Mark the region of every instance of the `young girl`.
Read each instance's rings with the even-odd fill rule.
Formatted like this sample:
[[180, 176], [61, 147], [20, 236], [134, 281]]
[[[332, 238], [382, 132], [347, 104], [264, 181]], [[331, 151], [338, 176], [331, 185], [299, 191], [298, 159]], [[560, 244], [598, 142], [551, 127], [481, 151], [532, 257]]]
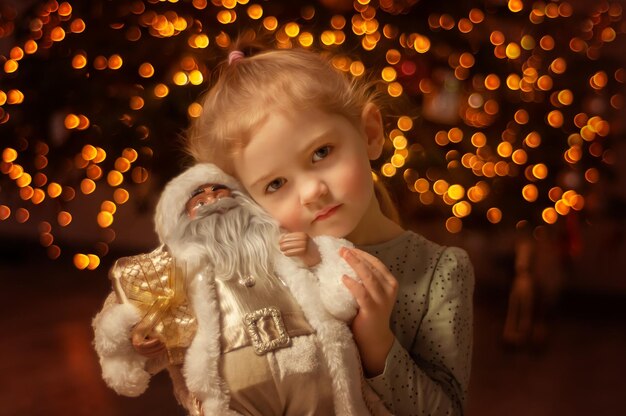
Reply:
[[345, 278], [344, 282], [361, 307], [351, 326], [369, 384], [381, 397], [390, 411], [397, 415], [461, 415], [469, 381], [472, 346], [472, 313], [473, 271], [466, 252], [457, 248], [440, 246], [400, 226], [386, 215], [376, 194], [385, 196], [380, 184], [374, 183], [369, 162], [381, 156], [384, 140], [382, 117], [367, 87], [350, 81], [321, 56], [308, 50], [266, 50], [247, 57], [240, 49], [232, 51], [217, 80], [202, 102], [203, 112], [189, 130], [187, 149], [198, 161], [214, 163], [238, 179], [253, 198], [289, 232], [304, 232], [312, 236], [325, 235], [346, 238], [360, 249], [343, 250], [341, 256], [353, 267], [361, 283]]

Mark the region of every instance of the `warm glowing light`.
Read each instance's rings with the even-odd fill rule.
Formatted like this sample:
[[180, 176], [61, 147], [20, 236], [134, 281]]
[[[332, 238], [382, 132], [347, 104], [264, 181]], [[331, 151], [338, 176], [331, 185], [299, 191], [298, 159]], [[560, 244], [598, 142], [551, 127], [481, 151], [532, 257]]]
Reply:
[[79, 18], [74, 20], [70, 23], [70, 28], [71, 32], [76, 33], [81, 33], [85, 30], [86, 26], [85, 21]]
[[15, 213], [15, 218], [18, 223], [24, 223], [28, 221], [30, 217], [30, 213], [27, 209], [23, 208], [18, 208]]
[[145, 62], [140, 65], [138, 72], [141, 77], [145, 78], [149, 78], [153, 76], [155, 72], [154, 67], [149, 63]]
[[388, 82], [391, 82], [395, 80], [397, 75], [396, 70], [392, 67], [386, 67], [382, 69], [381, 75], [382, 79]]
[[115, 202], [119, 205], [126, 203], [129, 199], [129, 192], [122, 188], [119, 188], [114, 191], [113, 198]]
[[520, 82], [521, 80], [518, 74], [511, 74], [507, 77], [506, 81], [507, 87], [512, 90], [518, 90], [520, 87]]
[[601, 89], [605, 87], [607, 83], [608, 79], [606, 72], [602, 71], [600, 71], [596, 73], [591, 77], [589, 82], [592, 88], [597, 89]]
[[465, 195], [465, 190], [462, 185], [457, 184], [453, 184], [448, 188], [447, 192], [448, 196], [454, 200], [458, 200], [462, 199]]
[[554, 49], [555, 43], [555, 41], [553, 37], [549, 35], [546, 35], [541, 38], [539, 43], [541, 48], [544, 50], [548, 51]]
[[560, 103], [564, 105], [571, 105], [573, 101], [573, 95], [572, 91], [568, 89], [563, 89], [565, 90], [562, 90], [558, 93], [557, 98]]
[[250, 18], [254, 20], [257, 20], [261, 18], [263, 14], [263, 10], [262, 6], [257, 4], [252, 4], [254, 5], [249, 6], [247, 10], [247, 13]]
[[123, 63], [123, 61], [120, 55], [116, 54], [113, 54], [108, 60], [108, 67], [113, 70], [116, 70], [122, 67]]
[[459, 218], [455, 217], [451, 217], [446, 220], [445, 226], [449, 233], [457, 233], [461, 231], [462, 227], [462, 222]]
[[419, 53], [426, 53], [430, 49], [431, 45], [430, 39], [425, 36], [419, 35], [418, 35], [414, 41], [413, 46], [415, 50]]
[[504, 43], [505, 39], [504, 35], [502, 32], [498, 31], [493, 31], [490, 35], [490, 42], [495, 46], [501, 45]]
[[511, 143], [504, 141], [497, 146], [497, 152], [501, 157], [505, 157], [506, 158], [510, 156], [511, 156], [513, 150], [512, 147]]
[[396, 168], [390, 163], [385, 163], [381, 168], [381, 172], [384, 176], [389, 177], [390, 177], [394, 176], [396, 172]]
[[108, 173], [107, 178], [107, 182], [110, 186], [115, 187], [120, 185], [123, 181], [123, 176], [119, 171], [113, 170]]
[[96, 147], [96, 155], [94, 159], [93, 158], [93, 163], [99, 163], [106, 159], [106, 153], [102, 148], [98, 147]]
[[502, 210], [501, 212], [499, 208], [489, 208], [487, 211], [487, 219], [490, 223], [495, 224], [499, 223], [502, 219]]
[[0, 205], [0, 220], [4, 221], [5, 220], [10, 217], [11, 211], [11, 210], [8, 206], [4, 205]]
[[278, 25], [278, 21], [276, 17], [272, 16], [267, 16], [263, 21], [263, 25], [267, 30], [272, 31], [276, 30], [276, 29]]
[[284, 29], [286, 34], [291, 38], [297, 37], [300, 32], [300, 28], [298, 24], [294, 22], [291, 22], [286, 24]]
[[111, 212], [105, 211], [100, 211], [97, 216], [97, 221], [98, 225], [102, 228], [107, 228], [112, 225], [113, 221], [113, 215]]
[[96, 188], [96, 185], [94, 181], [88, 178], [86, 178], [81, 181], [80, 188], [82, 193], [86, 195], [90, 194], [94, 192]]
[[183, 86], [187, 84], [189, 80], [188, 75], [184, 72], [180, 71], [175, 73], [173, 77], [173, 81], [176, 85], [181, 86]]
[[478, 132], [473, 134], [471, 138], [471, 142], [475, 147], [480, 148], [485, 146], [487, 142], [487, 138], [484, 133], [480, 132]]
[[455, 128], [451, 128], [448, 132], [448, 140], [453, 143], [458, 143], [462, 140], [464, 135], [462, 130], [460, 128], [454, 127]]
[[522, 11], [524, 6], [522, 0], [509, 0], [508, 3], [508, 8], [513, 12], [518, 12]]
[[189, 117], [193, 118], [197, 118], [198, 117], [202, 114], [202, 109], [203, 111], [202, 105], [196, 102], [192, 102], [194, 103], [190, 104], [187, 110]]
[[69, 212], [65, 211], [60, 211], [57, 216], [57, 220], [58, 224], [62, 227], [65, 227], [70, 224], [72, 220], [72, 216]]
[[48, 195], [52, 198], [56, 198], [61, 195], [62, 188], [61, 185], [55, 182], [51, 182], [47, 187], [47, 191]]
[[80, 69], [84, 68], [87, 64], [87, 57], [82, 54], [78, 54], [73, 57], [72, 62], [72, 67], [76, 69]]
[[24, 47], [26, 54], [34, 54], [38, 49], [38, 45], [34, 40], [30, 39], [31, 40], [26, 41]]
[[391, 97], [398, 97], [402, 94], [403, 90], [403, 89], [402, 85], [398, 82], [393, 82], [389, 84], [387, 89], [388, 93]]
[[65, 32], [63, 28], [59, 27], [55, 27], [50, 33], [50, 37], [52, 41], [58, 42], [62, 41], [65, 37]]
[[543, 209], [542, 216], [542, 218], [545, 222], [549, 224], [553, 224], [557, 221], [558, 217], [558, 214], [554, 208], [550, 207]]
[[455, 214], [455, 217], [462, 218], [468, 216], [471, 212], [472, 208], [470, 203], [466, 201], [461, 201], [453, 205], [452, 210], [454, 216]]
[[6, 148], [3, 150], [2, 157], [3, 161], [7, 163], [11, 163], [17, 159], [17, 152], [15, 149], [11, 148]]
[[96, 147], [95, 147], [91, 145], [85, 145], [82, 150], [81, 155], [84, 160], [89, 161], [95, 159], [98, 153]]
[[130, 99], [129, 107], [133, 110], [140, 110], [144, 105], [144, 100], [142, 97], [136, 96], [132, 96]]
[[546, 91], [552, 89], [553, 83], [552, 78], [547, 75], [542, 75], [537, 81], [537, 85], [541, 90]]
[[169, 89], [166, 84], [158, 83], [154, 88], [154, 95], [159, 98], [163, 98], [167, 96], [169, 93]]
[[129, 170], [131, 166], [131, 162], [127, 159], [124, 157], [118, 157], [115, 162], [114, 167], [117, 170], [121, 172], [125, 172]]
[[312, 33], [308, 32], [303, 32], [298, 36], [298, 41], [301, 45], [305, 47], [309, 47], [313, 44], [314, 40], [314, 37]]
[[89, 258], [87, 255], [78, 253], [74, 255], [73, 259], [73, 263], [76, 268], [80, 270], [83, 270], [87, 268], [89, 264]]
[[4, 65], [4, 70], [7, 74], [15, 72], [18, 69], [19, 65], [17, 61], [12, 59], [10, 59], [6, 61]]
[[510, 42], [506, 47], [506, 55], [508, 58], [513, 60], [519, 58], [521, 54], [521, 50], [519, 45], [514, 42]]
[[463, 52], [459, 58], [459, 65], [460, 65], [465, 68], [470, 68], [474, 65], [475, 61], [474, 57], [472, 54], [465, 52], [464, 54]]
[[397, 120], [397, 125], [399, 129], [405, 132], [411, 130], [413, 127], [413, 121], [410, 117], [406, 116], [402, 116]]
[[404, 149], [407, 147], [408, 141], [405, 136], [396, 136], [393, 140], [393, 142], [394, 148], [399, 150]]
[[132, 170], [131, 175], [132, 181], [138, 184], [143, 183], [149, 178], [148, 172], [145, 168], [141, 167], [136, 167]]
[[523, 187], [522, 191], [522, 195], [525, 200], [529, 202], [533, 202], [537, 200], [538, 196], [538, 191], [537, 187], [533, 184], [528, 184]]
[[201, 85], [204, 80], [202, 73], [198, 70], [194, 70], [189, 73], [189, 82], [193, 85]]
[[546, 165], [542, 163], [538, 163], [532, 167], [532, 173], [534, 177], [541, 180], [546, 178], [548, 174], [548, 169]]
[[350, 65], [349, 69], [351, 74], [356, 77], [363, 75], [365, 71], [365, 67], [363, 63], [360, 61], [355, 61], [350, 64]]
[[547, 120], [549, 125], [555, 128], [558, 128], [562, 126], [564, 121], [563, 114], [558, 110], [554, 110], [549, 112], [547, 116]]
[[484, 84], [487, 89], [491, 90], [495, 90], [499, 88], [500, 86], [500, 81], [499, 77], [495, 74], [490, 74], [485, 77], [485, 79]]

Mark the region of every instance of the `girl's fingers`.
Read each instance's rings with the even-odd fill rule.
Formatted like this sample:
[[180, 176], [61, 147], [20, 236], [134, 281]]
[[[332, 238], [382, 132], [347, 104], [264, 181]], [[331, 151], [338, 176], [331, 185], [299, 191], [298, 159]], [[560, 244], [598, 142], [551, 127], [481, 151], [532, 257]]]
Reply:
[[376, 257], [362, 250], [353, 247], [352, 251], [354, 252], [355, 256], [359, 257], [362, 261], [366, 261], [373, 269], [377, 271], [376, 276], [381, 279], [381, 284], [385, 284], [389, 286], [390, 289], [397, 290], [398, 283], [396, 279], [393, 275], [381, 261]]
[[364, 285], [360, 283], [345, 275], [344, 274], [342, 278], [345, 285], [354, 297], [358, 304], [361, 310], [366, 310], [371, 305], [372, 299]]
[[342, 256], [354, 270], [357, 275], [360, 279], [362, 284], [370, 296], [374, 301], [378, 303], [382, 301], [385, 294], [384, 288], [381, 285], [382, 278], [377, 270], [368, 264], [368, 262], [363, 260], [350, 250], [342, 250], [341, 254]]

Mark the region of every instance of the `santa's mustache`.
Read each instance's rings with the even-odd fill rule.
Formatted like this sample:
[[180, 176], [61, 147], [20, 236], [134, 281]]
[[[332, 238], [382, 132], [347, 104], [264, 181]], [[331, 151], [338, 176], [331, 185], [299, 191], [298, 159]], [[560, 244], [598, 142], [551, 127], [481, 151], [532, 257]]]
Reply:
[[235, 198], [237, 197], [223, 197], [218, 199], [211, 203], [199, 206], [196, 210], [196, 219], [200, 219], [214, 214], [223, 214], [232, 209], [236, 207], [241, 206], [239, 202]]

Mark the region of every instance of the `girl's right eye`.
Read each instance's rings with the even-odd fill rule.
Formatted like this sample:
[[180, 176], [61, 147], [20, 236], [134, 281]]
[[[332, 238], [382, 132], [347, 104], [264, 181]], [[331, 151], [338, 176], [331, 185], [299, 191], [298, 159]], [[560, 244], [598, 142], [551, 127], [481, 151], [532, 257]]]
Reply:
[[266, 192], [269, 193], [273, 193], [279, 190], [286, 182], [287, 181], [283, 178], [277, 178], [270, 182], [266, 187]]

